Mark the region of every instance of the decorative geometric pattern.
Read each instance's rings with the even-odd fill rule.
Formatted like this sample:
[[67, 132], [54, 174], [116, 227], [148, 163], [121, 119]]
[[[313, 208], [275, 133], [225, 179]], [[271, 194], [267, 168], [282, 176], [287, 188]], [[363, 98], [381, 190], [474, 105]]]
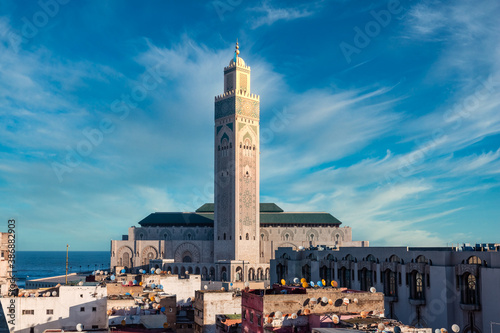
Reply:
[[259, 118], [259, 101], [253, 100], [238, 96], [236, 100], [236, 114], [253, 118]]
[[192, 262], [200, 262], [200, 252], [197, 246], [192, 243], [188, 242], [182, 243], [184, 244], [179, 245], [175, 251], [174, 258], [175, 262], [182, 262], [183, 260], [183, 255], [185, 255], [188, 251], [191, 255]]
[[235, 113], [235, 97], [233, 96], [222, 100], [215, 102], [215, 119], [217, 119], [225, 117], [231, 115]]

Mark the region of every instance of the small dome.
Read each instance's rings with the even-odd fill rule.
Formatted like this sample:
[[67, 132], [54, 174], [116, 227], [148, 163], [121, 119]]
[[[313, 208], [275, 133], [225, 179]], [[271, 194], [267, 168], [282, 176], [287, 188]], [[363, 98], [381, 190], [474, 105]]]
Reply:
[[[237, 57], [237, 66], [246, 66], [245, 63], [245, 62], [241, 57]], [[234, 58], [230, 60], [229, 66], [233, 66], [235, 63]]]

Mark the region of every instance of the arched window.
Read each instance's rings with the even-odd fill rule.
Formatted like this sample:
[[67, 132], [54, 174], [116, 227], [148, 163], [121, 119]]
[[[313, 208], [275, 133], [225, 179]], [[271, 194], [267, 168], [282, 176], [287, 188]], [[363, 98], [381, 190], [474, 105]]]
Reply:
[[399, 263], [401, 262], [400, 258], [396, 255], [392, 255], [389, 260], [391, 262], [395, 262]]
[[366, 261], [371, 262], [376, 262], [376, 258], [372, 255], [371, 254], [366, 257]]
[[360, 289], [364, 291], [368, 291], [371, 286], [373, 285], [372, 282], [372, 271], [367, 269], [368, 268], [364, 268], [359, 271], [360, 284]]
[[423, 276], [420, 272], [416, 271], [411, 272], [410, 287], [410, 298], [412, 299], [419, 300], [423, 300], [425, 299], [424, 288], [424, 281]]
[[387, 296], [393, 297], [397, 296], [397, 287], [396, 289], [397, 283], [397, 277], [395, 272], [390, 270], [391, 269], [387, 269], [384, 273], [384, 295]]
[[347, 288], [351, 288], [351, 270], [345, 267], [342, 267], [339, 271], [339, 273], [340, 287]]
[[467, 264], [476, 265], [480, 265], [482, 264], [482, 260], [478, 257], [476, 256], [472, 256], [467, 259]]
[[249, 240], [249, 235], [250, 234], [246, 233], [246, 240]]
[[428, 261], [425, 256], [421, 255], [417, 257], [416, 260], [417, 263], [428, 263]]
[[462, 277], [461, 289], [462, 297], [462, 304], [475, 304], [479, 305], [478, 293], [477, 282], [476, 276], [470, 273], [465, 273]]

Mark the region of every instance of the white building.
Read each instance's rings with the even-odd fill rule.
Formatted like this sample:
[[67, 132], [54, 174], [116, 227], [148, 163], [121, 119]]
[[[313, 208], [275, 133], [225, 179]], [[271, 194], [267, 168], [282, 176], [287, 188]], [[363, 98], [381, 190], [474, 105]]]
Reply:
[[[328, 284], [335, 279], [341, 287], [364, 290], [369, 290], [372, 286], [385, 294], [385, 317], [396, 319], [406, 324], [418, 327], [445, 328], [450, 332], [453, 324], [459, 325], [464, 333], [482, 333], [490, 332], [490, 322], [500, 322], [500, 308], [497, 303], [500, 296], [500, 253], [496, 247], [482, 247], [475, 250], [461, 251], [454, 248], [373, 247], [367, 248], [347, 248], [333, 249], [325, 247], [317, 247], [297, 251], [291, 248], [281, 248], [276, 251], [276, 259], [271, 261], [271, 283], [283, 280], [289, 281], [296, 277], [315, 282], [324, 279]], [[495, 332], [500, 332], [500, 326], [496, 327]]]
[[27, 333], [41, 333], [47, 329], [76, 330], [78, 324], [81, 324], [82, 329], [100, 329], [107, 328], [106, 297], [106, 287], [96, 286], [61, 286], [61, 287], [38, 291], [34, 290], [33, 291], [25, 290], [20, 292], [19, 297], [8, 297], [0, 298], [0, 300], [7, 321], [8, 327], [11, 332]]

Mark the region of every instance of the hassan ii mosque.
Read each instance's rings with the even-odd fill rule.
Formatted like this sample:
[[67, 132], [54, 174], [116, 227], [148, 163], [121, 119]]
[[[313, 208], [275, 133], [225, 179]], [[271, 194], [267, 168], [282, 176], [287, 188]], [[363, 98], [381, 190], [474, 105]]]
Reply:
[[239, 55], [238, 42], [234, 57], [224, 69], [224, 89], [222, 94], [215, 97], [214, 128], [214, 166], [215, 180], [214, 203], [206, 203], [193, 212], [154, 212], [141, 220], [138, 227], [132, 226], [121, 240], [111, 240], [111, 268], [136, 272], [140, 269], [149, 269], [150, 259], [162, 264], [157, 267], [175, 274], [184, 274], [185, 270], [192, 274], [201, 274], [203, 280], [224, 281], [256, 281], [269, 280], [269, 263], [278, 247], [291, 247], [324, 245], [331, 246], [368, 246], [368, 242], [361, 241], [353, 242], [351, 227], [341, 227], [341, 222], [327, 212], [285, 212], [276, 203], [261, 203], [259, 199], [260, 148], [259, 135], [260, 96], [251, 93], [251, 70]]

